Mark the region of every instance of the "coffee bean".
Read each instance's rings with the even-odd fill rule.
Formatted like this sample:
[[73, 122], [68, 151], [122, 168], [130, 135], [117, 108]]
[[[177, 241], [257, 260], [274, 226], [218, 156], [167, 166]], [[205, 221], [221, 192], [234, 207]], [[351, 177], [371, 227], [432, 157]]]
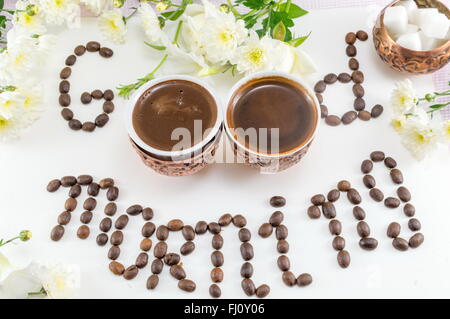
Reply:
[[411, 231], [419, 231], [421, 228], [421, 224], [419, 220], [415, 218], [411, 218], [408, 222], [408, 226]]
[[322, 80], [318, 81], [314, 87], [314, 91], [317, 93], [323, 93], [325, 91], [326, 87], [326, 83]]
[[86, 47], [82, 45], [77, 45], [79, 46], [75, 47], [74, 52], [77, 56], [82, 56], [86, 51]]
[[109, 187], [107, 193], [107, 198], [109, 201], [113, 201], [117, 200], [117, 199], [119, 195], [119, 189], [117, 187], [113, 186], [111, 187]]
[[391, 168], [391, 169], [396, 167], [397, 166], [397, 162], [391, 157], [386, 157], [384, 160], [384, 162], [387, 168]]
[[409, 241], [409, 246], [412, 248], [416, 248], [420, 246], [424, 241], [424, 235], [421, 233], [417, 233], [411, 237]]
[[116, 219], [115, 224], [115, 228], [120, 230], [125, 228], [127, 226], [129, 219], [129, 217], [127, 215], [123, 214]]
[[151, 220], [153, 218], [154, 214], [152, 209], [147, 207], [148, 208], [144, 208], [142, 212], [142, 216], [144, 220]]
[[117, 205], [115, 203], [111, 202], [105, 206], [104, 213], [108, 216], [114, 216], [117, 210]]
[[396, 222], [391, 222], [393, 223], [390, 223], [387, 229], [387, 236], [390, 238], [396, 238], [399, 236], [401, 229], [401, 228], [400, 224]]
[[220, 233], [221, 229], [221, 227], [218, 223], [214, 222], [212, 222], [208, 224], [208, 229], [212, 234], [216, 234]]
[[99, 50], [101, 46], [99, 42], [93, 41], [91, 41], [87, 43], [86, 46], [87, 51], [92, 52], [94, 52], [99, 51]]
[[370, 189], [374, 188], [376, 186], [376, 182], [374, 177], [371, 175], [365, 175], [363, 178], [363, 182], [366, 187]]
[[247, 296], [253, 296], [256, 292], [256, 288], [252, 280], [248, 278], [242, 279], [241, 286], [244, 292]]
[[212, 247], [217, 250], [220, 250], [223, 246], [224, 242], [223, 237], [219, 234], [215, 234], [212, 239]]
[[107, 244], [108, 240], [108, 235], [104, 233], [99, 234], [96, 238], [96, 242], [99, 246], [103, 246]]
[[371, 119], [371, 115], [370, 112], [363, 110], [358, 112], [358, 118], [364, 121], [369, 121]]
[[75, 55], [71, 55], [67, 57], [65, 61], [65, 64], [68, 66], [73, 66], [76, 62], [77, 59]]
[[340, 194], [339, 190], [335, 189], [334, 189], [330, 191], [327, 196], [328, 201], [333, 202], [337, 201], [339, 199], [340, 195]]
[[254, 270], [252, 265], [250, 262], [246, 262], [242, 264], [241, 268], [240, 273], [243, 278], [251, 278], [253, 274]]
[[142, 212], [143, 208], [141, 205], [133, 205], [128, 208], [127, 207], [126, 213], [129, 215], [134, 216], [140, 214]]
[[94, 182], [89, 185], [87, 190], [88, 194], [88, 195], [96, 197], [94, 196], [97, 196], [99, 194], [100, 188], [99, 184], [98, 184]]
[[373, 118], [377, 118], [383, 113], [384, 109], [382, 105], [377, 104], [377, 105], [374, 106], [371, 111], [371, 115]]
[[333, 248], [338, 251], [343, 250], [345, 247], [345, 240], [344, 238], [340, 236], [335, 236], [333, 240], [332, 245]]
[[135, 262], [137, 267], [140, 269], [146, 267], [148, 263], [148, 254], [144, 252], [141, 252], [137, 257], [136, 262]]
[[98, 100], [102, 98], [103, 98], [103, 92], [101, 90], [97, 89], [93, 91], [92, 90], [91, 94], [93, 98]]
[[350, 255], [347, 250], [342, 250], [338, 252], [337, 259], [339, 266], [343, 268], [347, 268], [350, 264], [351, 260]]
[[284, 225], [280, 225], [276, 227], [276, 236], [277, 240], [285, 240], [288, 236], [288, 228]]
[[238, 233], [239, 240], [242, 242], [246, 242], [250, 241], [251, 237], [251, 232], [246, 228], [241, 228]]
[[338, 116], [334, 115], [328, 115], [325, 119], [326, 124], [330, 126], [337, 126], [341, 124], [341, 120]]
[[396, 238], [394, 238], [392, 243], [393, 247], [400, 251], [404, 251], [408, 250], [409, 244], [405, 239], [398, 237]]
[[94, 131], [96, 127], [95, 123], [91, 122], [84, 122], [82, 126], [82, 130], [86, 132], [92, 132]]
[[163, 262], [159, 259], [154, 259], [151, 265], [151, 270], [153, 274], [159, 274], [161, 273], [164, 266]]
[[107, 114], [103, 113], [101, 114], [99, 114], [95, 119], [95, 125], [98, 127], [103, 127], [107, 124], [109, 120], [109, 116]]
[[120, 253], [120, 248], [117, 246], [111, 246], [108, 252], [108, 258], [112, 260], [116, 260], [119, 257]]
[[322, 205], [322, 212], [325, 218], [326, 217], [327, 219], [331, 219], [336, 217], [336, 210], [334, 205], [332, 204], [334, 203], [326, 202]]
[[99, 53], [102, 57], [107, 58], [108, 58], [112, 57], [114, 53], [113, 54], [113, 50], [110, 50], [112, 49], [106, 47], [102, 47], [101, 49], [100, 47]]
[[114, 92], [112, 90], [108, 89], [104, 91], [104, 96], [103, 96], [106, 101], [112, 101], [114, 98]]
[[109, 189], [109, 188], [114, 186], [114, 180], [111, 178], [104, 178], [106, 179], [102, 179], [99, 183], [99, 184], [102, 190], [103, 189]]
[[211, 284], [209, 288], [209, 293], [211, 297], [215, 298], [219, 298], [221, 295], [221, 291], [220, 287], [216, 284]]
[[75, 184], [77, 185], [72, 186], [69, 191], [69, 197], [76, 198], [80, 195], [82, 190], [81, 191], [81, 186], [79, 184]]
[[166, 241], [169, 235], [169, 230], [166, 226], [162, 225], [159, 225], [156, 231], [156, 237], [161, 241]]
[[284, 254], [288, 252], [289, 250], [289, 243], [285, 240], [279, 240], [277, 243], [277, 250], [280, 254]]
[[105, 103], [104, 101], [103, 107], [103, 111], [108, 114], [109, 114], [113, 112], [115, 107], [114, 103], [110, 101], [106, 101]]
[[210, 275], [212, 282], [217, 283], [222, 282], [224, 277], [224, 274], [222, 269], [217, 267], [212, 269]]
[[211, 262], [213, 266], [217, 267], [221, 267], [224, 263], [224, 255], [219, 251], [214, 251], [211, 255]]
[[285, 198], [281, 196], [273, 196], [270, 200], [270, 205], [273, 207], [281, 207], [285, 206], [286, 202]]
[[97, 204], [97, 202], [94, 198], [90, 197], [86, 199], [83, 205], [83, 208], [86, 210], [91, 211], [95, 209]]
[[353, 45], [348, 45], [346, 49], [346, 53], [348, 57], [355, 57], [357, 54], [357, 50], [355, 46]]
[[353, 106], [356, 111], [361, 111], [365, 109], [366, 104], [364, 99], [362, 98], [356, 98], [354, 101], [354, 102]]
[[351, 77], [350, 74], [346, 73], [342, 73], [338, 75], [338, 81], [342, 83], [349, 83], [351, 81]]
[[245, 227], [247, 223], [247, 221], [245, 217], [241, 215], [236, 215], [233, 217], [233, 221], [232, 221], [235, 226], [239, 228]]
[[367, 174], [371, 172], [373, 168], [373, 162], [370, 160], [364, 160], [361, 165], [361, 169], [362, 173]]
[[190, 241], [194, 240], [195, 236], [195, 232], [191, 225], [187, 225], [182, 228], [182, 234], [184, 238], [186, 241]]
[[124, 267], [121, 263], [114, 261], [113, 261], [109, 264], [109, 268], [112, 273], [116, 275], [121, 275], [125, 272], [125, 268]]
[[386, 207], [391, 208], [395, 208], [399, 207], [400, 203], [400, 200], [396, 198], [392, 197], [389, 197], [385, 199], [384, 203]]
[[152, 245], [152, 240], [148, 238], [144, 238], [141, 242], [140, 245], [140, 249], [144, 251], [149, 251], [151, 249]]
[[290, 271], [285, 271], [287, 272], [283, 272], [282, 277], [283, 282], [288, 286], [294, 286], [297, 282], [297, 280], [294, 274]]
[[283, 213], [279, 211], [275, 211], [271, 216], [269, 220], [269, 222], [273, 227], [277, 227], [278, 226], [283, 222], [284, 218], [284, 217]]
[[302, 273], [297, 279], [297, 285], [301, 287], [303, 287], [307, 286], [311, 284], [313, 280], [311, 275], [307, 273]]
[[208, 228], [208, 224], [204, 221], [198, 221], [195, 227], [195, 232], [198, 234], [202, 234], [206, 233], [206, 232]]
[[360, 220], [364, 220], [366, 216], [366, 214], [364, 210], [359, 206], [355, 206], [353, 209], [353, 215], [355, 219]]
[[71, 103], [71, 99], [70, 95], [66, 93], [61, 93], [59, 97], [59, 103], [62, 107], [66, 107], [70, 105]]
[[384, 195], [382, 191], [380, 189], [376, 188], [371, 188], [369, 194], [374, 201], [379, 202], [383, 201], [384, 197]]
[[165, 264], [170, 265], [168, 266], [178, 265], [180, 262], [180, 256], [178, 254], [174, 253], [170, 253], [165, 255], [164, 260]]
[[351, 188], [351, 184], [350, 182], [346, 180], [343, 180], [339, 182], [337, 186], [338, 190], [342, 192], [346, 192]]
[[321, 212], [318, 206], [315, 206], [313, 205], [309, 207], [307, 211], [308, 216], [312, 219], [316, 219], [320, 218], [321, 214]]
[[329, 230], [332, 235], [340, 235], [342, 230], [342, 226], [341, 222], [335, 219], [329, 222]]
[[362, 249], [370, 251], [376, 249], [378, 245], [378, 241], [374, 238], [371, 238], [368, 237], [360, 239], [359, 244], [359, 245]]
[[174, 265], [170, 267], [170, 273], [175, 279], [180, 280], [184, 279], [186, 278], [186, 274], [182, 266], [180, 265]]
[[77, 206], [77, 202], [73, 197], [72, 199], [71, 197], [67, 199], [65, 203], [65, 209], [66, 211], [71, 212], [75, 210]]
[[273, 226], [269, 223], [265, 223], [261, 225], [258, 231], [258, 233], [262, 238], [266, 238], [270, 236], [272, 234], [273, 230]]
[[91, 103], [92, 99], [92, 97], [90, 93], [86, 92], [85, 92], [81, 94], [80, 100], [83, 104], [87, 104]]
[[255, 289], [257, 290], [255, 292], [255, 293], [258, 298], [264, 298], [269, 295], [270, 291], [270, 287], [268, 285], [264, 284]]
[[409, 203], [405, 205], [403, 210], [405, 215], [409, 217], [413, 217], [415, 214], [415, 208], [411, 203], [410, 205]]
[[321, 104], [323, 103], [323, 98], [322, 94], [318, 93], [316, 93], [316, 96], [320, 105]]
[[411, 194], [409, 190], [405, 187], [402, 186], [397, 189], [397, 194], [401, 201], [402, 200], [403, 202], [407, 202], [411, 200]]
[[70, 90], [70, 82], [66, 80], [64, 80], [59, 83], [59, 92], [62, 93], [68, 93]]
[[232, 221], [232, 215], [230, 214], [225, 214], [220, 217], [218, 222], [221, 227], [222, 225], [222, 227], [230, 225]]
[[157, 243], [154, 248], [154, 256], [157, 258], [162, 259], [165, 255], [167, 252], [167, 244], [163, 241], [161, 241]]
[[167, 225], [168, 229], [171, 231], [180, 231], [184, 226], [184, 224], [182, 220], [178, 219], [174, 219], [170, 221], [169, 221]]
[[71, 213], [66, 211], [64, 211], [58, 216], [57, 221], [59, 225], [66, 225], [70, 222], [71, 218]]
[[354, 111], [348, 111], [342, 116], [341, 120], [343, 124], [347, 125], [353, 122], [357, 117], [357, 113]]
[[111, 218], [107, 217], [106, 217], [102, 219], [99, 225], [99, 229], [103, 232], [107, 232], [111, 229], [112, 225], [112, 221]]
[[196, 284], [191, 280], [183, 279], [178, 282], [178, 287], [182, 290], [187, 292], [191, 292], [195, 291], [196, 287]]
[[354, 58], [350, 58], [348, 64], [348, 65], [351, 70], [358, 70], [359, 68], [359, 62], [358, 60]]
[[89, 211], [87, 211], [83, 212], [80, 216], [80, 222], [84, 224], [89, 224], [91, 221], [93, 217], [93, 213]]
[[54, 179], [48, 183], [47, 188], [46, 188], [48, 192], [55, 192], [59, 189], [61, 185], [61, 181], [58, 179]]
[[384, 160], [385, 159], [385, 155], [384, 152], [380, 151], [375, 151], [370, 154], [370, 159], [374, 162], [380, 162]]
[[370, 228], [368, 224], [364, 221], [359, 221], [357, 225], [357, 229], [358, 235], [362, 238], [368, 237], [370, 234]]
[[149, 289], [155, 289], [157, 286], [159, 282], [159, 278], [158, 275], [154, 274], [152, 274], [148, 279], [146, 285], [148, 290]]
[[57, 225], [52, 229], [51, 234], [50, 236], [53, 241], [59, 241], [63, 236], [65, 231], [63, 226], [59, 225]]
[[155, 231], [156, 227], [152, 222], [146, 222], [143, 226], [141, 230], [141, 233], [143, 237], [147, 238], [152, 236]]
[[350, 202], [355, 205], [358, 205], [362, 202], [361, 197], [359, 193], [356, 189], [352, 188], [347, 192], [347, 196]]
[[328, 110], [327, 106], [323, 105], [320, 105], [321, 114], [321, 118], [326, 118], [328, 115]]
[[85, 225], [81, 225], [78, 229], [77, 232], [77, 236], [81, 239], [85, 239], [89, 237], [90, 231], [89, 227]]
[[82, 124], [79, 120], [73, 119], [68, 122], [68, 124], [70, 129], [77, 131], [81, 129], [82, 128]]
[[113, 232], [110, 239], [110, 243], [115, 246], [118, 246], [122, 244], [123, 240], [123, 235], [122, 231], [118, 230]]
[[76, 184], [77, 183], [77, 179], [73, 176], [65, 176], [61, 178], [61, 185], [64, 187], [70, 187]]
[[327, 74], [324, 78], [324, 82], [327, 84], [334, 84], [337, 80], [337, 75], [333, 73], [331, 73]]
[[345, 37], [345, 41], [346, 43], [351, 45], [355, 43], [357, 38], [356, 34], [354, 32], [351, 32], [347, 33]]
[[355, 83], [359, 84], [364, 82], [364, 76], [363, 72], [359, 71], [354, 71], [351, 76], [354, 83]]
[[[240, 249], [241, 255], [244, 260], [247, 261], [251, 260], [254, 256], [253, 246], [250, 243], [246, 242], [241, 244]], [[279, 225], [278, 227], [280, 227]]]
[[364, 31], [361, 30], [356, 33], [356, 37], [361, 41], [366, 41], [368, 38], [368, 34]]
[[65, 67], [61, 70], [60, 75], [60, 77], [61, 79], [65, 79], [69, 78], [72, 72], [72, 69], [69, 67]]
[[326, 201], [325, 196], [321, 194], [316, 194], [318, 195], [314, 195], [311, 199], [311, 202], [313, 205], [320, 206]]
[[127, 280], [131, 280], [135, 278], [138, 274], [139, 270], [137, 266], [135, 265], [131, 265], [133, 266], [128, 267], [123, 274], [123, 278]]
[[284, 271], [288, 271], [290, 268], [290, 261], [288, 257], [284, 255], [280, 255], [277, 260], [277, 264], [280, 270], [284, 272]]

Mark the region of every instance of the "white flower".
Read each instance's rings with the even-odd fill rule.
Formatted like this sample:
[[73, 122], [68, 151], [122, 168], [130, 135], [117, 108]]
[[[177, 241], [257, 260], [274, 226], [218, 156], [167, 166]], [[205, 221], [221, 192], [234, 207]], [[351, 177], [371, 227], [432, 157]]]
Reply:
[[20, 95], [22, 99], [22, 113], [21, 115], [24, 125], [29, 126], [38, 119], [42, 111], [43, 105], [42, 88], [38, 85], [33, 85], [27, 84], [29, 85], [23, 85], [16, 90]]
[[99, 28], [102, 33], [104, 37], [113, 42], [119, 44], [125, 42], [126, 30], [126, 25], [123, 17], [120, 10], [116, 8], [111, 10], [106, 11], [100, 16], [98, 21], [99, 25]]
[[[8, 270], [11, 266], [11, 265], [8, 259], [4, 254], [0, 253], [0, 279], [2, 279], [7, 269]], [[1, 123], [0, 126], [1, 128]]]
[[5, 91], [0, 94], [0, 116], [4, 119], [8, 120], [15, 116], [19, 115], [21, 112], [21, 108], [23, 105], [24, 97], [16, 90], [14, 91]]
[[170, 58], [177, 62], [177, 73], [195, 74], [199, 76], [203, 72], [209, 68], [208, 64], [205, 62], [203, 57], [191, 52], [187, 52], [179, 48], [178, 46], [167, 41], [163, 44], [166, 46], [166, 52], [169, 54]]
[[[29, 1], [21, 0], [16, 2], [16, 8], [17, 10], [12, 21], [15, 28], [20, 28], [26, 31], [30, 34], [42, 34], [46, 32], [46, 28], [44, 24], [44, 17], [41, 9], [36, 1]], [[34, 15], [29, 15], [27, 11], [27, 7], [33, 6]]]
[[80, 8], [78, 0], [39, 0], [39, 4], [45, 17], [46, 23], [54, 25], [61, 25], [66, 23], [69, 28], [74, 28], [80, 26]]
[[442, 122], [442, 134], [443, 142], [446, 143], [450, 143], [450, 120], [449, 120]]
[[392, 127], [399, 133], [403, 132], [404, 131], [407, 119], [407, 117], [406, 116], [402, 114], [403, 115], [399, 115], [393, 118], [391, 122]]
[[142, 3], [138, 9], [138, 11], [144, 31], [147, 37], [152, 44], [161, 44], [163, 40], [167, 37], [163, 31], [161, 30], [160, 23], [156, 14], [150, 4], [146, 3]]
[[168, 6], [168, 5], [165, 1], [161, 1], [157, 3], [155, 7], [156, 9], [157, 10], [161, 12], [167, 10]]
[[422, 160], [429, 152], [433, 151], [436, 147], [440, 137], [439, 132], [427, 123], [425, 125], [422, 121], [418, 121], [411, 118], [412, 119], [408, 119], [404, 129], [401, 134], [402, 143], [414, 157], [418, 160]]
[[396, 83], [396, 87], [393, 91], [391, 97], [391, 103], [396, 113], [400, 114], [404, 113], [414, 107], [415, 107], [418, 100], [416, 93], [413, 88], [410, 79], [405, 79], [407, 80], [401, 81]]
[[317, 68], [314, 62], [310, 56], [305, 52], [300, 49], [292, 47], [291, 48], [292, 52], [293, 50], [294, 58], [294, 64], [290, 73], [303, 74], [309, 74], [313, 73], [317, 71]]
[[98, 15], [102, 13], [104, 10], [108, 8], [108, 5], [112, 2], [109, 0], [80, 0], [80, 2], [88, 8], [94, 15]]

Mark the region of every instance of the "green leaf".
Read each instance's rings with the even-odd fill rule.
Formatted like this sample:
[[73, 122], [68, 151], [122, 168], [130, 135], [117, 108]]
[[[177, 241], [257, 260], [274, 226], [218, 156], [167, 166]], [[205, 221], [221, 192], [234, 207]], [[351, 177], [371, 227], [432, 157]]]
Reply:
[[148, 42], [144, 41], [145, 44], [150, 47], [154, 49], [159, 51], [163, 51], [167, 49], [166, 48], [165, 46], [160, 46], [154, 45]]
[[[291, 3], [289, 6], [287, 13], [288, 17], [292, 19], [298, 18], [305, 15], [309, 13], [308, 11], [302, 8], [295, 4]], [[280, 11], [281, 11], [285, 12], [285, 11], [287, 7], [287, 3], [284, 3], [280, 5]]]
[[245, 27], [248, 29], [252, 28], [255, 25], [257, 21], [257, 17], [254, 15], [250, 15], [252, 16], [249, 16], [243, 19], [245, 23]]
[[431, 105], [430, 108], [433, 109], [439, 109], [444, 107], [450, 104], [448, 103], [444, 104], [439, 104]]
[[0, 27], [5, 28], [6, 26], [7, 18], [5, 16], [1, 15], [0, 16]]
[[165, 12], [161, 14], [161, 15], [170, 20], [173, 21], [177, 20], [183, 13], [184, 11], [184, 9], [179, 9], [181, 10], [171, 11]]
[[251, 9], [259, 10], [264, 8], [266, 5], [265, 0], [237, 0], [236, 3], [241, 4]]
[[311, 33], [308, 34], [308, 35], [300, 37], [298, 37], [289, 41], [289, 44], [295, 47], [297, 47], [304, 43], [309, 37]]
[[273, 29], [272, 34], [272, 38], [282, 41], [284, 41], [284, 40], [286, 36], [286, 28], [282, 21], [280, 21]]
[[4, 0], [0, 0], [0, 9], [3, 9], [4, 5]]

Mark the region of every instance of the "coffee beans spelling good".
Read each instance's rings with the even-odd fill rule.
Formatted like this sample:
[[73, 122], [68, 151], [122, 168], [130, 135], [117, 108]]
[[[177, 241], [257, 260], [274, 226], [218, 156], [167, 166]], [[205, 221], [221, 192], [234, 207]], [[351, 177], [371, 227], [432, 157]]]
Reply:
[[328, 115], [325, 119], [326, 124], [328, 124], [330, 126], [336, 126], [340, 125], [341, 121], [341, 119], [335, 115]]
[[100, 188], [99, 184], [95, 183], [90, 183], [87, 190], [88, 194], [88, 195], [96, 197], [94, 196], [97, 196], [99, 194]]
[[165, 255], [164, 260], [165, 264], [169, 266], [178, 265], [180, 262], [180, 256], [178, 254], [174, 253], [169, 253]]
[[324, 78], [324, 82], [327, 84], [334, 84], [337, 80], [337, 75], [333, 73], [329, 73], [331, 74], [327, 74]]
[[320, 105], [321, 114], [321, 118], [326, 118], [328, 115], [328, 110], [327, 106], [323, 105]]
[[364, 160], [361, 165], [361, 169], [362, 173], [367, 174], [368, 174], [372, 171], [373, 167], [373, 162], [370, 160]]
[[360, 71], [354, 71], [351, 76], [354, 83], [363, 83], [364, 81], [364, 74]]
[[243, 216], [238, 214], [234, 216], [232, 221], [234, 226], [241, 228], [246, 226], [247, 222], [246, 218]]
[[97, 89], [91, 92], [91, 96], [95, 99], [99, 100], [99, 99], [103, 98], [103, 92], [101, 90]]
[[99, 53], [102, 57], [107, 58], [109, 58], [113, 56], [113, 51], [110, 49], [105, 47], [101, 47], [103, 48], [100, 48]]
[[161, 241], [166, 241], [169, 235], [169, 231], [168, 227], [164, 225], [160, 225], [157, 229], [156, 232], [156, 237]]
[[370, 189], [374, 188], [376, 186], [376, 182], [375, 178], [371, 175], [365, 175], [363, 178], [363, 182], [366, 187]]
[[359, 221], [357, 225], [357, 231], [359, 236], [363, 238], [368, 237], [370, 234], [370, 228], [368, 224], [364, 221]]
[[373, 118], [377, 118], [383, 113], [384, 109], [382, 105], [378, 104], [374, 106], [371, 111], [371, 117]]
[[274, 207], [283, 207], [286, 203], [286, 201], [284, 197], [280, 196], [273, 196], [270, 200], [270, 205]]
[[355, 57], [357, 54], [357, 50], [355, 46], [353, 45], [348, 45], [346, 49], [346, 54], [350, 57]]
[[77, 179], [73, 176], [63, 176], [60, 181], [62, 186], [65, 187], [70, 187], [74, 186], [77, 182]]
[[350, 264], [351, 260], [350, 258], [350, 254], [346, 250], [342, 250], [338, 252], [337, 259], [339, 266], [343, 268], [347, 268]]
[[64, 80], [60, 82], [59, 87], [59, 92], [62, 93], [68, 93], [70, 90], [70, 82], [66, 80]]
[[55, 192], [59, 189], [61, 185], [61, 181], [58, 179], [54, 179], [49, 182], [47, 186], [47, 191], [50, 192]]
[[75, 55], [71, 55], [67, 57], [65, 61], [65, 64], [68, 66], [73, 66], [76, 62], [77, 59]]
[[361, 41], [366, 41], [368, 38], [368, 34], [364, 31], [361, 30], [356, 33], [356, 37]]
[[63, 226], [59, 225], [57, 225], [52, 229], [51, 234], [50, 236], [53, 241], [59, 241], [63, 236], [65, 231]]
[[86, 132], [92, 132], [94, 131], [96, 127], [95, 123], [91, 122], [87, 122], [83, 123], [83, 124], [81, 129]]
[[[356, 98], [354, 101], [354, 102], [353, 106], [356, 111], [361, 111], [365, 109], [366, 105], [365, 100], [362, 98]], [[356, 117], [355, 118], [356, 120]]]
[[391, 169], [396, 167], [397, 166], [397, 162], [391, 157], [386, 157], [384, 160], [384, 165], [385, 163], [386, 167]]
[[326, 87], [326, 85], [325, 81], [321, 80], [319, 81], [318, 81], [314, 87], [314, 91], [317, 93], [323, 93], [325, 91]]
[[346, 73], [340, 73], [338, 76], [338, 81], [342, 83], [349, 83], [351, 81], [351, 77], [350, 74]]
[[350, 182], [346, 180], [343, 180], [339, 182], [338, 183], [337, 187], [339, 191], [343, 192], [347, 192], [351, 187], [351, 183]]
[[354, 58], [350, 58], [349, 61], [348, 65], [351, 70], [358, 70], [359, 68], [359, 62], [358, 60]]
[[68, 122], [68, 124], [69, 128], [76, 131], [81, 130], [82, 126], [82, 124], [79, 120], [73, 119]]
[[355, 43], [357, 38], [355, 33], [354, 32], [350, 32], [346, 34], [345, 38], [345, 42], [350, 45], [354, 44]]
[[370, 154], [370, 159], [375, 162], [379, 162], [384, 161], [385, 157], [385, 156], [384, 152], [380, 151], [375, 151]]

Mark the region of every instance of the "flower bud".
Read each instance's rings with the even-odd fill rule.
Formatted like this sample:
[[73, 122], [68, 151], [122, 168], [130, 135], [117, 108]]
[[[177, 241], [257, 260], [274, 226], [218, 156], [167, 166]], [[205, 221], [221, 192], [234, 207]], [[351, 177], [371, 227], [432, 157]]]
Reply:
[[32, 16], [36, 15], [39, 11], [39, 7], [37, 5], [31, 4], [27, 6], [25, 10], [27, 15]]
[[27, 230], [24, 230], [20, 232], [19, 237], [20, 240], [25, 242], [26, 241], [30, 240], [32, 238], [32, 234], [31, 231]]
[[228, 4], [221, 4], [219, 8], [220, 10], [221, 11], [225, 13], [229, 13], [230, 12], [230, 8]]
[[168, 6], [169, 8], [170, 2], [171, 1], [160, 1], [162, 2], [158, 2], [156, 6], [156, 10], [160, 12], [167, 10]]
[[425, 95], [425, 99], [429, 102], [433, 102], [435, 98], [435, 96], [433, 94], [429, 93]]
[[113, 4], [115, 8], [121, 8], [124, 4], [125, 0], [113, 0]]

